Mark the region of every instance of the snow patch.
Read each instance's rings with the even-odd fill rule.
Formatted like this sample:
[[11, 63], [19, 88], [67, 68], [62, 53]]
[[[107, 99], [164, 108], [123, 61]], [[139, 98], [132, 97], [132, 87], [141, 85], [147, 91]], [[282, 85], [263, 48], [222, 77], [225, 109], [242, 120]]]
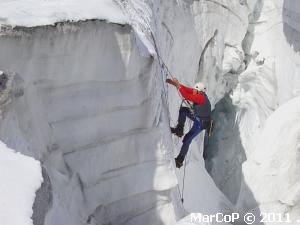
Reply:
[[[300, 199], [299, 165], [300, 133], [300, 96], [291, 100], [277, 109], [266, 121], [265, 127], [254, 151], [243, 165], [243, 169], [245, 180], [258, 203], [259, 208], [263, 212], [267, 212], [290, 213], [291, 217], [297, 217], [299, 213], [297, 206]], [[240, 203], [240, 208], [247, 210], [257, 207], [255, 204], [249, 204], [248, 198], [249, 194], [246, 190], [242, 196]]]
[[0, 188], [0, 224], [7, 225], [33, 225], [31, 217], [33, 212], [32, 208], [35, 197], [35, 193], [40, 187], [43, 180], [41, 170], [40, 163], [36, 160], [30, 157], [18, 153], [7, 147], [4, 143], [0, 141], [0, 181], [1, 179]]
[[246, 154], [251, 151], [256, 144], [256, 139], [259, 134], [260, 130], [263, 126], [265, 121], [272, 112], [276, 109], [277, 105], [277, 100], [276, 96], [277, 92], [277, 81], [272, 68], [266, 65], [256, 67], [249, 67], [245, 72], [240, 75], [238, 79], [238, 83], [237, 87], [233, 91], [231, 97], [233, 104], [237, 110], [237, 120], [239, 127], [242, 142], [244, 149], [245, 147]]
[[57, 22], [70, 21], [77, 21], [91, 19], [95, 19], [106, 20], [110, 22], [122, 24], [126, 24], [128, 21], [126, 17], [122, 12], [116, 3], [112, 0], [87, 0], [83, 2], [80, 0], [44, 0], [46, 1], [38, 0], [24, 0], [20, 1], [8, 0], [0, 1], [0, 27], [4, 25], [13, 26], [18, 26], [31, 27], [45, 25], [51, 25]]

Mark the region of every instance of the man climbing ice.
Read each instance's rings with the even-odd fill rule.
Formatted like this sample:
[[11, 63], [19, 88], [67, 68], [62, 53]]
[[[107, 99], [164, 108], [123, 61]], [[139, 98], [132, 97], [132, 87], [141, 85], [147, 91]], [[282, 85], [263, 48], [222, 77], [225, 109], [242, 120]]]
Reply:
[[184, 128], [185, 122], [187, 117], [193, 121], [193, 125], [189, 132], [185, 135], [182, 142], [183, 142], [180, 153], [175, 159], [176, 167], [180, 168], [183, 164], [184, 159], [188, 151], [190, 145], [192, 141], [197, 135], [201, 133], [202, 130], [207, 129], [211, 126], [211, 105], [209, 100], [206, 94], [206, 88], [204, 84], [199, 82], [195, 84], [194, 88], [189, 88], [179, 83], [179, 81], [175, 78], [171, 79], [167, 79], [166, 82], [178, 88], [180, 93], [184, 99], [193, 103], [190, 107], [185, 107], [181, 106], [179, 112], [178, 123], [175, 128], [171, 128], [171, 132], [179, 137], [182, 137], [184, 133]]

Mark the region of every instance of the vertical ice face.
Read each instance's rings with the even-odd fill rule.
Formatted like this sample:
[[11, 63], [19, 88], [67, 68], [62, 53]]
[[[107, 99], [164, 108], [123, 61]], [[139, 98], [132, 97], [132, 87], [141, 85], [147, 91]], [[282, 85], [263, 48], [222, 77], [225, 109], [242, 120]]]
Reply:
[[[11, 102], [7, 107], [1, 126], [1, 138], [9, 145], [40, 160], [45, 167], [50, 177], [53, 194], [53, 202], [44, 224], [97, 224], [102, 223], [125, 224], [139, 224], [143, 220], [158, 224], [171, 224], [175, 222], [175, 214], [171, 200], [171, 190], [176, 187], [177, 181], [171, 164], [166, 156], [169, 149], [162, 134], [167, 133], [166, 126], [160, 126], [167, 122], [161, 84], [162, 80], [157, 71], [157, 67], [152, 58], [142, 56], [137, 47], [130, 27], [96, 21], [71, 24], [63, 24], [27, 29], [23, 27], [1, 35], [0, 66], [16, 72], [11, 93]], [[15, 94], [22, 89], [22, 95]], [[166, 211], [169, 216], [164, 217]]]
[[[253, 38], [251, 48], [252, 52], [257, 51], [264, 60], [263, 64], [252, 63], [249, 68], [241, 77], [252, 77], [251, 73], [255, 73], [255, 79], [260, 81], [254, 86], [254, 82], [248, 81], [248, 94], [255, 90], [259, 97], [255, 101], [252, 99], [242, 98], [249, 105], [249, 109], [244, 111], [244, 115], [241, 119], [240, 128], [242, 139], [247, 140], [243, 142], [247, 156], [247, 160], [243, 166], [243, 173], [245, 178], [238, 203], [238, 208], [242, 210], [250, 210], [254, 208], [263, 212], [291, 213], [294, 218], [298, 217], [297, 204], [299, 191], [297, 189], [298, 183], [297, 178], [299, 173], [295, 172], [297, 157], [297, 150], [299, 147], [299, 129], [298, 122], [299, 118], [298, 100], [300, 84], [298, 72], [299, 68], [299, 51], [298, 53], [299, 38], [298, 23], [299, 6], [299, 1], [261, 1], [259, 15], [256, 22], [255, 28], [252, 32]], [[236, 89], [233, 95], [233, 99], [236, 100], [238, 95], [246, 92]], [[267, 193], [264, 190], [270, 189], [265, 185], [270, 185], [277, 188]], [[249, 201], [249, 195], [253, 195], [257, 202]], [[237, 107], [242, 106], [241, 102], [235, 101]], [[252, 116], [246, 116], [252, 111]], [[256, 95], [251, 94], [251, 98]]]
[[[299, 176], [298, 172], [299, 168], [299, 135], [300, 99], [297, 97], [280, 106], [266, 121], [263, 130], [257, 139], [257, 144], [253, 150], [253, 153], [249, 156], [247, 160], [243, 165], [243, 172], [245, 181], [242, 185], [240, 196], [238, 203], [239, 209], [257, 212], [270, 213], [276, 213], [282, 215], [282, 220], [289, 218], [294, 224], [299, 217]], [[257, 203], [250, 201], [252, 194]], [[272, 224], [272, 221], [266, 221], [266, 224]], [[289, 214], [288, 218], [285, 214]], [[248, 185], [248, 191], [246, 187]]]
[[[45, 179], [49, 176], [50, 184], [44, 185], [44, 190], [52, 192], [52, 203], [44, 218], [38, 218], [46, 224], [145, 224], [174, 224], [177, 219], [183, 216], [184, 211], [180, 203], [176, 177], [174, 171], [173, 158], [180, 146], [174, 146], [169, 131], [169, 120], [175, 121], [180, 102], [175, 91], [168, 88], [170, 94], [167, 102], [167, 88], [164, 82], [166, 76], [162, 71], [150, 48], [153, 42], [150, 35], [143, 37], [129, 26], [110, 24], [98, 21], [73, 23], [60, 23], [54, 26], [44, 26], [32, 28], [3, 29], [0, 39], [0, 67], [10, 71], [13, 76], [13, 83], [10, 97], [10, 104], [6, 105], [0, 129], [1, 139], [19, 151], [39, 159], [45, 167]], [[167, 1], [162, 3], [146, 1], [142, 9], [153, 10], [150, 14], [150, 27], [161, 56], [165, 61], [174, 75], [189, 85], [199, 78], [199, 67], [208, 62], [206, 53], [213, 47], [211, 41], [217, 37], [216, 28], [209, 34], [203, 31], [202, 37], [197, 27], [202, 19], [195, 17], [198, 8], [206, 9], [206, 4]], [[231, 211], [231, 205], [209, 177], [200, 161], [202, 141], [198, 139], [191, 148], [197, 160], [189, 163], [186, 191], [186, 210], [224, 211]], [[218, 47], [212, 51], [223, 51], [222, 42], [225, 37], [222, 33]], [[230, 11], [217, 4], [216, 9], [229, 16]], [[208, 207], [202, 203], [203, 196], [213, 203]], [[221, 68], [221, 52], [217, 59]], [[211, 83], [210, 90], [214, 89], [216, 83]], [[222, 78], [217, 73], [213, 73], [213, 77]], [[208, 3], [210, 9], [216, 3]], [[201, 186], [202, 181], [210, 185]], [[145, 25], [141, 22], [137, 21], [137, 25]], [[237, 20], [236, 15], [232, 20]]]
[[[33, 28], [19, 28], [2, 31], [0, 39], [0, 67], [15, 72], [10, 104], [6, 108], [6, 113], [1, 124], [1, 137], [8, 145], [42, 161], [50, 178], [53, 201], [45, 219], [45, 224], [99, 224], [103, 223], [122, 224], [145, 224], [145, 220], [152, 224], [174, 224], [175, 220], [183, 216], [183, 210], [180, 203], [176, 177], [174, 171], [173, 158], [180, 148], [178, 144], [174, 146], [169, 131], [169, 119], [172, 126], [176, 120], [180, 99], [175, 91], [167, 88], [164, 82], [166, 76], [158, 64], [151, 32], [155, 40], [159, 52], [174, 75], [187, 85], [191, 85], [199, 79], [208, 83], [209, 95], [214, 105], [235, 85], [236, 75], [243, 67], [243, 52], [240, 46], [248, 26], [248, 6], [238, 1], [224, 2], [160, 1], [122, 1], [124, 13], [131, 21], [130, 26], [123, 26], [96, 21], [73, 23], [61, 23], [54, 26], [45, 26]], [[202, 211], [208, 213], [221, 211], [228, 212], [232, 210], [232, 205], [216, 187], [206, 172], [202, 160], [202, 136], [193, 143], [188, 161], [184, 207], [189, 211]], [[182, 182], [182, 170], [177, 176]], [[205, 202], [212, 202], [208, 206]]]
[[[298, 157], [296, 152], [299, 146], [298, 129], [298, 100], [300, 83], [298, 74], [299, 66], [298, 38], [299, 34], [298, 27], [299, 1], [258, 1], [252, 5], [253, 11], [249, 18], [250, 22], [247, 34], [244, 39], [242, 45], [245, 52], [245, 71], [239, 75], [237, 84], [230, 96], [230, 101], [220, 102], [216, 109], [216, 117], [227, 126], [228, 122], [233, 119], [225, 112], [232, 112], [236, 114], [236, 121], [231, 123], [231, 128], [235, 123], [234, 130], [238, 130], [238, 135], [231, 137], [225, 134], [216, 132], [215, 141], [210, 150], [218, 152], [213, 154], [211, 162], [213, 168], [211, 173], [216, 183], [229, 197], [237, 202], [236, 209], [241, 212], [253, 211], [258, 214], [264, 212], [289, 213], [295, 219], [299, 214], [297, 209], [298, 193], [298, 173], [293, 169], [297, 168], [296, 163]], [[234, 195], [230, 190], [230, 185], [237, 186], [240, 191], [238, 195]], [[237, 174], [229, 168], [239, 168], [240, 180], [235, 179]], [[243, 157], [240, 161], [245, 161], [241, 167], [235, 154]], [[216, 151], [216, 143], [222, 147]], [[221, 125], [221, 129], [226, 130]]]
[[[45, 180], [34, 206], [42, 206], [42, 213], [34, 216], [35, 225], [130, 224], [173, 224], [187, 212], [213, 213], [234, 211], [234, 203], [237, 211], [277, 209], [281, 212], [288, 210], [297, 216], [298, 187], [297, 174], [298, 125], [291, 122], [298, 119], [298, 101], [292, 99], [299, 95], [298, 1], [247, 0], [217, 1], [213, 0], [201, 1], [147, 1], [124, 0], [112, 5], [115, 13], [122, 17], [115, 17], [110, 21], [128, 23], [121, 25], [99, 21], [73, 22], [59, 23], [52, 26], [31, 27], [30, 20], [36, 15], [31, 11], [23, 25], [30, 27], [4, 28], [0, 31], [0, 69], [8, 71], [9, 77], [0, 96], [0, 137], [9, 147], [40, 160], [45, 168], [43, 172]], [[170, 135], [169, 125], [175, 125], [181, 100], [175, 90], [166, 86], [165, 81], [168, 75], [159, 63], [157, 52], [168, 66], [172, 74], [186, 85], [192, 85], [196, 81], [207, 82], [209, 97], [215, 107], [216, 130], [207, 149], [208, 158], [206, 165], [213, 179], [207, 174], [202, 157], [203, 149], [203, 133], [192, 144], [186, 161], [185, 202], [181, 204], [178, 188], [182, 188], [183, 170], [174, 170], [173, 158], [180, 149], [181, 142]], [[67, 19], [110, 19], [98, 15], [96, 10], [89, 10], [93, 5], [86, 4], [83, 9], [87, 14], [70, 13], [76, 17], [68, 17], [70, 12], [79, 12], [77, 8], [68, 8], [67, 12], [51, 13], [52, 8], [47, 8], [45, 24], [38, 20], [41, 26]], [[278, 192], [263, 196], [264, 180], [281, 188]], [[6, 10], [1, 23], [9, 26], [11, 19], [17, 22], [16, 14], [6, 14], [13, 11]], [[288, 144], [277, 138], [290, 132], [287, 127], [292, 129]], [[17, 2], [3, 0], [1, 11]], [[270, 150], [277, 139], [278, 147]], [[38, 4], [53, 4], [47, 1]], [[80, 2], [74, 0], [73, 7]], [[284, 116], [280, 123], [275, 122]]]

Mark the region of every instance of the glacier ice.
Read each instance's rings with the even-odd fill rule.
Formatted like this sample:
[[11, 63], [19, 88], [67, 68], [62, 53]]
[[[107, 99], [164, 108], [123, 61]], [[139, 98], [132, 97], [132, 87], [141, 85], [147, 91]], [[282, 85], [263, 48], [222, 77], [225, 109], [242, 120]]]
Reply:
[[[8, 76], [5, 89], [0, 91], [0, 139], [15, 150], [39, 160], [43, 166], [44, 183], [37, 193], [33, 217], [34, 225], [131, 224], [172, 224], [184, 217], [178, 224], [191, 224], [187, 215], [193, 212], [209, 214], [218, 213], [275, 211], [281, 213], [290, 212], [293, 218], [299, 217], [298, 202], [299, 195], [297, 151], [299, 147], [299, 85], [299, 2], [295, 0], [264, 0], [200, 1], [184, 0], [170, 1], [146, 0], [98, 1], [90, 0], [83, 3], [77, 0], [51, 1], [26, 0], [22, 1], [3, 0], [0, 4], [0, 67]], [[207, 82], [209, 96], [213, 104], [216, 128], [208, 147], [203, 148], [204, 134], [200, 135], [191, 145], [184, 170], [175, 169], [173, 159], [180, 149], [181, 142], [170, 134], [169, 125], [175, 125], [181, 100], [176, 91], [167, 87], [164, 81], [167, 77], [166, 69], [161, 67], [162, 58], [172, 74], [185, 84], [190, 85], [197, 81]], [[203, 150], [207, 156], [207, 161], [202, 160]], [[184, 203], [179, 202], [183, 194]], [[184, 193], [182, 192], [185, 173]]]
[[138, 224], [141, 220], [157, 221], [157, 224], [171, 224], [175, 222], [175, 216], [171, 196], [172, 189], [176, 188], [177, 180], [171, 162], [167, 156], [170, 150], [165, 141], [166, 126], [160, 125], [168, 119], [162, 101], [161, 77], [154, 75], [157, 68], [152, 58], [141, 56], [135, 42], [135, 38], [129, 26], [114, 25], [99, 21], [88, 21], [79, 23], [40, 27], [33, 29], [20, 28], [1, 36], [0, 67], [12, 72], [13, 84], [7, 97], [11, 101], [5, 107], [0, 133], [2, 140], [10, 146], [41, 161], [50, 177], [53, 194], [53, 202], [44, 224], [95, 224], [112, 222], [116, 224]]
[[[291, 168], [287, 174], [283, 172], [289, 167], [293, 168], [294, 159], [284, 160], [283, 156], [292, 157], [298, 146], [299, 140], [293, 139], [297, 134], [297, 127], [293, 131], [293, 126], [297, 126], [297, 112], [294, 116], [298, 104], [297, 100], [298, 92], [300, 86], [298, 73], [299, 55], [297, 48], [299, 32], [295, 24], [299, 23], [297, 18], [299, 5], [298, 1], [266, 1], [257, 1], [249, 18], [251, 22], [242, 45], [245, 52], [246, 70], [239, 75], [237, 84], [230, 95], [230, 104], [236, 115], [236, 120], [225, 118], [225, 122], [238, 129], [239, 135], [232, 137], [230, 135], [218, 134], [220, 138], [215, 137], [221, 145], [221, 138], [225, 135], [227, 145], [215, 153], [211, 160], [212, 174], [220, 189], [231, 195], [229, 182], [239, 190], [238, 194], [230, 197], [236, 201], [236, 210], [242, 213], [251, 211], [258, 215], [263, 212], [288, 213], [297, 219], [296, 188], [287, 195], [286, 187], [280, 188], [292, 182], [292, 186], [297, 187], [297, 182], [290, 181], [297, 177]], [[237, 158], [233, 153], [239, 154], [244, 163], [236, 167]], [[241, 180], [235, 181], [238, 173], [242, 174]], [[226, 165], [227, 169], [217, 166], [216, 163]], [[231, 168], [239, 168], [239, 172], [232, 172]], [[288, 197], [289, 201], [284, 201], [281, 196]], [[238, 142], [242, 143], [237, 146], [232, 144]], [[272, 224], [270, 221], [264, 224]], [[229, 152], [229, 155], [222, 151]]]
[[[297, 219], [299, 215], [299, 210], [297, 204], [299, 197], [298, 161], [299, 157], [297, 152], [299, 149], [299, 115], [300, 110], [299, 108], [300, 98], [298, 97], [289, 101], [281, 106], [266, 120], [264, 128], [251, 155], [247, 157], [247, 161], [243, 165], [243, 174], [245, 178], [245, 182], [249, 187], [259, 205], [254, 204], [248, 200], [249, 192], [244, 192], [240, 195], [239, 204], [241, 208], [254, 210], [257, 206], [262, 212], [275, 213], [289, 213], [291, 218]], [[272, 224], [270, 222], [266, 224]]]

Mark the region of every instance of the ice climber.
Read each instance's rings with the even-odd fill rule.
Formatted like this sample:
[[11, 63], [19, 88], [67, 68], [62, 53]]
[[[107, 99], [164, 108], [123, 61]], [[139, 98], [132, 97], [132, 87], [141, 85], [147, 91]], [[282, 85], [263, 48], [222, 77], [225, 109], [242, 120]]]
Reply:
[[183, 164], [184, 159], [188, 151], [190, 145], [192, 141], [201, 131], [205, 129], [209, 129], [211, 125], [211, 105], [209, 100], [206, 94], [206, 86], [202, 83], [196, 83], [194, 88], [190, 88], [183, 85], [179, 83], [179, 81], [175, 78], [171, 79], [167, 79], [166, 82], [178, 88], [179, 92], [185, 100], [192, 102], [191, 107], [185, 107], [181, 106], [179, 112], [178, 122], [177, 127], [171, 128], [171, 132], [181, 138], [184, 134], [184, 128], [185, 122], [187, 117], [193, 121], [193, 126], [189, 131], [184, 137], [182, 142], [183, 142], [180, 153], [175, 159], [176, 167], [180, 168]]

